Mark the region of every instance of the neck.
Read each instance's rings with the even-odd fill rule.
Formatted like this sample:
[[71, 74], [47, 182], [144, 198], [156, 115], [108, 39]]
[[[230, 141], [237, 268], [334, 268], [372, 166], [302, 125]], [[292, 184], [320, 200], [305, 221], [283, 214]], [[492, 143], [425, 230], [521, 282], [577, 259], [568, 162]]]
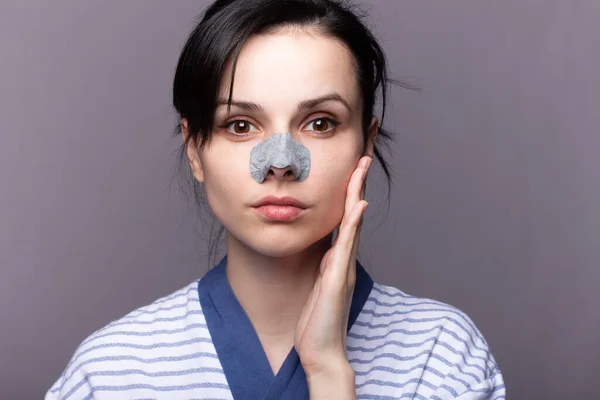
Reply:
[[260, 254], [244, 244], [231, 235], [227, 233], [227, 259], [226, 274], [233, 291], [252, 323], [259, 336], [264, 338], [283, 339], [288, 343], [293, 337], [300, 314], [317, 277], [321, 260], [326, 251], [331, 247], [331, 235], [327, 236], [301, 252], [283, 257], [273, 257]]

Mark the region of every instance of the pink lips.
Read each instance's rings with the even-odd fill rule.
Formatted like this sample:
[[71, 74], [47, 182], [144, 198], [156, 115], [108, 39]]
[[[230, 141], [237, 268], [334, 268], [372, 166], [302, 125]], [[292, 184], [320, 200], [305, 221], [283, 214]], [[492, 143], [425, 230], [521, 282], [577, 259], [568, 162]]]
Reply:
[[297, 218], [305, 212], [307, 207], [303, 203], [296, 199], [288, 196], [280, 198], [273, 196], [266, 196], [255, 204], [253, 206], [257, 213], [267, 219], [277, 221], [289, 221]]

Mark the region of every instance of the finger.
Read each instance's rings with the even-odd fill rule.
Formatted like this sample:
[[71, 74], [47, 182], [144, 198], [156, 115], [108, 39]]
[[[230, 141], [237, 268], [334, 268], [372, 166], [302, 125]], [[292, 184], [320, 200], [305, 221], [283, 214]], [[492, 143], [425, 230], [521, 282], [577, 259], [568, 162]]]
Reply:
[[[351, 176], [347, 189], [344, 212], [342, 219], [339, 226], [340, 231], [352, 209], [358, 201], [364, 199], [364, 194], [366, 183], [366, 177], [371, 164], [372, 164], [372, 158], [365, 156], [360, 159], [357, 167]], [[332, 246], [336, 246], [339, 236], [339, 232], [333, 241]], [[357, 191], [360, 187], [358, 195], [356, 195]]]
[[353, 228], [353, 240], [349, 262], [353, 262], [356, 259], [360, 241], [360, 234], [362, 226], [364, 219], [364, 214], [368, 206], [368, 202], [362, 198], [359, 202], [364, 204], [364, 207], [358, 218], [357, 226]]
[[352, 247], [349, 262], [356, 260], [358, 250], [360, 243], [360, 234], [364, 217], [364, 213], [369, 203], [362, 199], [361, 202], [366, 203], [364, 209], [359, 218], [358, 224], [354, 230]]
[[356, 282], [356, 262], [357, 254], [360, 243], [360, 237], [361, 229], [364, 218], [364, 213], [368, 205], [368, 202], [360, 215], [358, 223], [354, 231], [354, 236], [349, 259], [345, 265], [347, 265], [346, 284], [345, 293], [346, 293], [344, 305], [344, 316], [342, 326], [342, 340], [344, 348], [346, 348], [346, 343], [350, 310], [351, 307], [354, 289]]
[[[342, 340], [345, 346], [345, 337], [347, 330], [347, 326], [356, 273], [356, 255], [358, 228], [367, 205], [367, 201], [361, 201], [351, 211], [344, 226], [340, 229], [340, 233], [338, 237], [340, 241], [332, 253], [332, 257], [323, 292], [323, 296], [330, 296], [331, 301], [337, 311], [333, 313], [338, 316], [342, 334]], [[349, 279], [352, 280], [349, 284]]]
[[361, 200], [361, 201], [366, 203], [365, 208], [361, 214], [356, 228], [355, 228], [353, 241], [349, 261], [349, 267], [347, 273], [347, 287], [353, 287], [355, 283], [356, 275], [356, 260], [358, 251], [360, 244], [360, 240], [362, 224], [364, 219], [364, 213], [368, 205], [367, 201]]
[[331, 284], [331, 288], [337, 291], [344, 288], [346, 284], [348, 275], [348, 268], [350, 261], [355, 259], [355, 241], [361, 218], [368, 204], [365, 200], [360, 200], [352, 209], [345, 223], [341, 226], [336, 245], [332, 257], [330, 269], [330, 276], [332, 280]]
[[373, 160], [368, 155], [360, 159], [357, 167], [352, 175], [347, 189], [345, 209], [345, 215], [349, 214], [354, 205], [364, 198], [364, 182], [365, 184], [368, 170]]
[[365, 194], [367, 181], [368, 172], [369, 172], [372, 161], [370, 161], [367, 170], [366, 174], [363, 180], [362, 185], [360, 196], [360, 198], [361, 200], [365, 198]]

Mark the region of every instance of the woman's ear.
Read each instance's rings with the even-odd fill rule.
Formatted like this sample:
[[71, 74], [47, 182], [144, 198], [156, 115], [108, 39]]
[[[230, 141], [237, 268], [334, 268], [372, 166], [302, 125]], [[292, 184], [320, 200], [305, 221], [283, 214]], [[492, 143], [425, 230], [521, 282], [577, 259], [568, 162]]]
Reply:
[[187, 141], [186, 149], [186, 153], [190, 167], [195, 178], [200, 182], [204, 182], [204, 178], [203, 173], [202, 166], [195, 138], [191, 138], [188, 143], [189, 132], [188, 127], [188, 121], [184, 117], [181, 121], [181, 129], [184, 146]]
[[365, 155], [368, 155], [369, 157], [373, 158], [375, 141], [379, 130], [379, 125], [378, 121], [376, 117], [372, 117], [372, 119], [369, 127], [369, 131], [366, 149], [365, 150]]

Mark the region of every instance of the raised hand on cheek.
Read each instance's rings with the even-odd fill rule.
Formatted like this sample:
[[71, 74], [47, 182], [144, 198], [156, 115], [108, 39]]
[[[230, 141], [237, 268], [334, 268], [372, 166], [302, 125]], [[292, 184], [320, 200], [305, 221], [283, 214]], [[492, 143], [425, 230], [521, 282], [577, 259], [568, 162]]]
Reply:
[[[344, 213], [338, 234], [333, 245], [325, 254], [320, 264], [319, 274], [302, 312], [295, 333], [295, 347], [307, 376], [311, 398], [320, 398], [311, 394], [318, 392], [322, 394], [323, 398], [328, 398], [324, 391], [330, 391], [337, 398], [354, 398], [354, 374], [346, 356], [347, 329], [351, 302], [356, 279], [356, 260], [363, 214], [368, 204], [364, 199], [364, 191], [367, 173], [372, 163], [372, 157], [364, 156], [360, 160], [348, 184]], [[341, 393], [348, 394], [344, 397], [339, 397]]]

